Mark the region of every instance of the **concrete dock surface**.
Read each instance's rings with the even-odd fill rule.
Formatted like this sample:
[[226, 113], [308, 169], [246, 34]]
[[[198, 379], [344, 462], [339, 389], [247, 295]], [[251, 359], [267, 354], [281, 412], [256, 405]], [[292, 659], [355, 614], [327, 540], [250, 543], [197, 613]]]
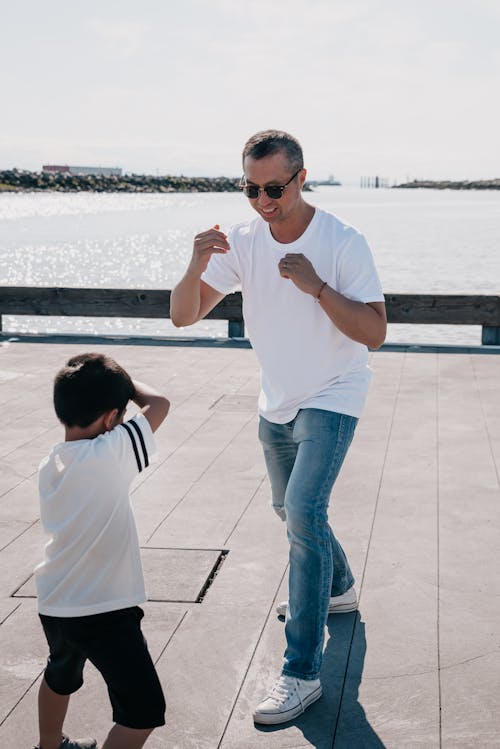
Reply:
[[[132, 493], [149, 596], [143, 627], [165, 691], [168, 725], [154, 732], [146, 745], [150, 749], [438, 749], [487, 749], [500, 746], [500, 359], [499, 355], [381, 352], [370, 354], [374, 376], [367, 407], [333, 493], [330, 508], [331, 523], [350, 559], [360, 600], [358, 613], [332, 615], [328, 618], [322, 674], [323, 696], [302, 717], [278, 727], [255, 727], [251, 712], [279, 673], [284, 647], [284, 623], [276, 616], [275, 604], [287, 597], [287, 543], [284, 526], [269, 507], [270, 491], [257, 434], [258, 365], [251, 348], [2, 342], [0, 352], [0, 747], [33, 747], [37, 739], [36, 695], [48, 652], [37, 614], [32, 574], [46, 542], [38, 521], [37, 466], [62, 434], [51, 403], [53, 376], [71, 355], [86, 350], [107, 351], [137, 379], [150, 383], [171, 398], [171, 412], [157, 434], [158, 461], [138, 477]], [[112, 722], [105, 684], [91, 665], [87, 665], [85, 685], [71, 700], [65, 729], [71, 736], [94, 735], [101, 744]]]

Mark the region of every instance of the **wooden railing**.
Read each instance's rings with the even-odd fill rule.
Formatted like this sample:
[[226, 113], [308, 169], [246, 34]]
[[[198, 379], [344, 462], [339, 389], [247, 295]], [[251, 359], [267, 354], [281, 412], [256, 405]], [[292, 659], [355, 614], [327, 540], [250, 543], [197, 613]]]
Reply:
[[[31, 287], [17, 287], [5, 286], [0, 288], [0, 332], [2, 315], [56, 316], [113, 317], [158, 319], [170, 317], [170, 290]], [[389, 323], [482, 325], [482, 344], [487, 345], [500, 345], [500, 296], [471, 295], [403, 294], [387, 293], [385, 298]], [[228, 337], [244, 337], [241, 292], [228, 295], [207, 315], [207, 319], [228, 320]]]

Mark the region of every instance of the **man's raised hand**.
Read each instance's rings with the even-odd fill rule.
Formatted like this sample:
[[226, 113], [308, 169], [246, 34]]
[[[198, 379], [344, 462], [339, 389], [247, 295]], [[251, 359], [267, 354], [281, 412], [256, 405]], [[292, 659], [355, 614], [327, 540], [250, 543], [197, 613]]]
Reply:
[[230, 248], [226, 234], [220, 230], [219, 224], [217, 224], [210, 229], [196, 235], [194, 239], [192, 260], [190, 265], [201, 275], [206, 269], [212, 254], [225, 254]]

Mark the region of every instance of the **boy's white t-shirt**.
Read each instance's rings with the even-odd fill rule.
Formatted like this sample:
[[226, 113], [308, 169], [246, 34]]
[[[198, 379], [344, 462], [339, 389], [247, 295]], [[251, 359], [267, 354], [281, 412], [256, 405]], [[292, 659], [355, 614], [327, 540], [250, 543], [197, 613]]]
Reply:
[[384, 296], [370, 249], [363, 235], [328, 212], [316, 208], [314, 216], [302, 236], [292, 243], [281, 244], [273, 238], [269, 225], [260, 217], [232, 228], [228, 236], [231, 249], [225, 254], [213, 254], [202, 278], [208, 285], [225, 294], [241, 289], [243, 300], [243, 314], [248, 335], [261, 366], [261, 391], [259, 399], [259, 413], [271, 422], [282, 423], [290, 422], [301, 408], [316, 408], [334, 411], [359, 417], [362, 411], [371, 375], [368, 365], [368, 350], [366, 346], [352, 340], [339, 331], [313, 297], [299, 290], [291, 280], [283, 279], [278, 272], [278, 261], [288, 253], [303, 253], [311, 262], [317, 273], [329, 286], [348, 298], [362, 302], [384, 302]]
[[86, 616], [138, 605], [147, 601], [136, 525], [129, 497], [129, 488], [133, 478], [148, 465], [155, 453], [155, 442], [149, 422], [140, 412], [130, 420], [95, 438], [58, 443], [41, 463], [39, 473], [40, 517], [44, 530], [50, 537], [45, 549], [45, 560], [35, 568], [39, 612], [48, 616], [69, 617]]

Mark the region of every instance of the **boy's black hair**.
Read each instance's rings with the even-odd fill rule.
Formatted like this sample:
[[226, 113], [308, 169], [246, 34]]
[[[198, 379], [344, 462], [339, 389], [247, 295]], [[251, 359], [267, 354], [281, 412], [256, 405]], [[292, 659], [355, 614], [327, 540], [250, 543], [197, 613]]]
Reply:
[[98, 353], [83, 353], [71, 358], [55, 377], [53, 396], [55, 410], [60, 422], [69, 427], [78, 426], [84, 428], [90, 425], [103, 414], [116, 408], [121, 415], [128, 402], [135, 394], [135, 388], [131, 379], [127, 372], [109, 356]]

